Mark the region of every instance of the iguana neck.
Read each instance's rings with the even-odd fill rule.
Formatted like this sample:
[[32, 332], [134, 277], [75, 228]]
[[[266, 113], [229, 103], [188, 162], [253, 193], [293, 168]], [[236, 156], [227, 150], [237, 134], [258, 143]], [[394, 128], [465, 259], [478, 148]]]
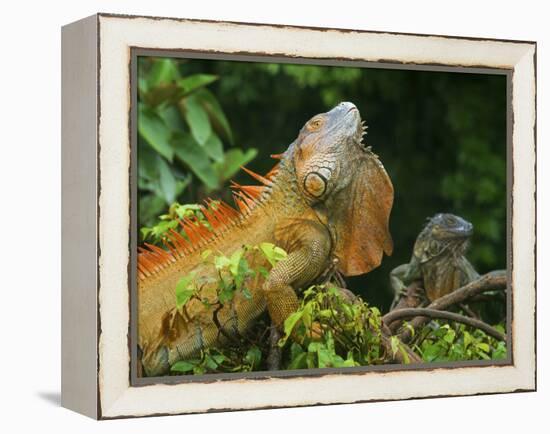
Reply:
[[273, 184], [266, 193], [265, 207], [278, 214], [282, 217], [299, 217], [312, 208], [306, 202], [298, 186], [295, 169], [292, 163], [292, 154], [288, 151], [281, 160], [278, 167], [278, 171], [273, 180]]
[[451, 292], [475, 278], [478, 274], [463, 253], [451, 250], [445, 254], [439, 255], [426, 262], [421, 265], [422, 274], [425, 288], [429, 299], [434, 300], [442, 296]]

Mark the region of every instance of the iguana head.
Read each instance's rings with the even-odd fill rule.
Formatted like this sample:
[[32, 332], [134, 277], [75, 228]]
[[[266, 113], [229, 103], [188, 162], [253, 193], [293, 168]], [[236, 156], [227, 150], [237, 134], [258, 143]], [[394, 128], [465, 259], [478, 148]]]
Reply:
[[462, 218], [453, 214], [445, 213], [438, 213], [430, 219], [417, 238], [414, 248], [414, 255], [419, 259], [421, 263], [425, 263], [436, 257], [446, 254], [463, 255], [467, 248], [469, 240], [473, 233], [473, 225], [469, 222]]
[[366, 273], [380, 264], [383, 253], [392, 254], [392, 242], [388, 227], [389, 217], [393, 202], [393, 186], [384, 168], [376, 156], [363, 143], [364, 128], [358, 110], [355, 105], [349, 102], [342, 102], [331, 110], [313, 117], [304, 126], [286, 154], [292, 162], [295, 171], [298, 187], [306, 200], [316, 212], [320, 220], [329, 227], [334, 243], [333, 254], [338, 260], [339, 271], [348, 276]]

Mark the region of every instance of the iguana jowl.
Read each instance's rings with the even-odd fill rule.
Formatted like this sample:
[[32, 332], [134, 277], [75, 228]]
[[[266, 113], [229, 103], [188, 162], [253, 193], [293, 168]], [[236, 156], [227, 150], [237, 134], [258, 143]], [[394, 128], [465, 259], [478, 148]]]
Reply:
[[[264, 177], [247, 171], [261, 182], [261, 186], [235, 186], [235, 199], [239, 212], [223, 202], [217, 205], [209, 204], [202, 209], [213, 231], [209, 230], [196, 219], [181, 222], [188, 240], [173, 230], [166, 250], [153, 246], [142, 248], [138, 258], [138, 334], [145, 376], [165, 375], [176, 361], [191, 357], [202, 349], [223, 344], [224, 335], [246, 330], [266, 308], [274, 324], [280, 328], [285, 319], [300, 306], [295, 290], [309, 284], [336, 259], [338, 270], [348, 276], [366, 273], [380, 264], [383, 253], [392, 254], [392, 241], [387, 227], [393, 200], [393, 188], [387, 173], [376, 155], [363, 145], [364, 128], [358, 111], [354, 104], [345, 101], [326, 113], [316, 115], [306, 123], [273, 170]], [[265, 280], [258, 274], [246, 284], [253, 298], [238, 294], [216, 314], [218, 323], [223, 325], [225, 333], [221, 334], [213, 318], [213, 309], [197, 300], [190, 300], [182, 313], [175, 304], [175, 288], [180, 278], [193, 272], [203, 299], [215, 295], [212, 279], [216, 269], [201, 259], [201, 252], [207, 249], [229, 255], [243, 245], [256, 245], [263, 242], [271, 242], [285, 249], [289, 256], [272, 268]]]
[[469, 241], [473, 233], [473, 225], [461, 217], [446, 213], [439, 213], [431, 218], [417, 237], [410, 262], [396, 267], [390, 274], [390, 282], [395, 296], [391, 309], [395, 308], [410, 283], [416, 280], [421, 280], [428, 300], [433, 301], [476, 279], [479, 275], [465, 256]]

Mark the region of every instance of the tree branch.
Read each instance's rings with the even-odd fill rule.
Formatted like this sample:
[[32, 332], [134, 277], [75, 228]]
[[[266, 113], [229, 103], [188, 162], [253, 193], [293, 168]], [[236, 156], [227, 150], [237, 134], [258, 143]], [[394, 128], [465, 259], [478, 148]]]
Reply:
[[404, 308], [406, 309], [395, 310], [389, 313], [382, 318], [388, 323], [405, 318], [416, 317], [420, 317], [434, 319], [444, 319], [461, 323], [477, 328], [483, 331], [487, 334], [499, 340], [504, 341], [506, 340], [506, 336], [488, 324], [482, 321], [452, 312], [438, 310], [427, 308]]
[[[507, 274], [506, 270], [498, 270], [486, 274], [464, 286], [432, 302], [427, 308], [434, 310], [443, 310], [487, 291], [496, 290], [502, 291], [506, 290], [507, 284]], [[421, 316], [413, 319], [410, 323], [415, 330], [425, 324], [430, 319], [425, 316]], [[408, 329], [399, 334], [400, 339], [404, 342], [409, 342], [412, 336]], [[384, 321], [392, 328], [390, 322]], [[391, 312], [398, 312], [398, 309]]]
[[436, 300], [427, 307], [431, 309], [441, 310], [462, 302], [476, 295], [493, 290], [506, 290], [507, 284], [507, 274], [506, 270], [498, 270], [486, 274], [464, 286]]

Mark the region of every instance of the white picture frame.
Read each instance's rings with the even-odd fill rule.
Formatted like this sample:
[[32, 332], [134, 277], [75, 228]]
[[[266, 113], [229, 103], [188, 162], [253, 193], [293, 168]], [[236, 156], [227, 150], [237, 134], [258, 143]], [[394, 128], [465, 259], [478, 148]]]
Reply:
[[[536, 217], [535, 211], [536, 43], [527, 41], [512, 41], [254, 24], [98, 14], [63, 27], [62, 36], [62, 119], [63, 199], [62, 284], [62, 405], [96, 419], [278, 407], [527, 391], [536, 390], [535, 315], [536, 290], [535, 271]], [[510, 118], [509, 133], [510, 242], [509, 267], [511, 291], [511, 356], [507, 364], [471, 366], [316, 373], [284, 378], [274, 375], [267, 378], [235, 378], [186, 382], [133, 384], [131, 372], [131, 328], [130, 271], [132, 267], [131, 242], [131, 71], [132, 50], [136, 48], [172, 52], [219, 53], [236, 56], [275, 56], [312, 61], [348, 61], [368, 63], [371, 67], [427, 69], [450, 68], [465, 72], [476, 68], [502, 70], [509, 75]]]

